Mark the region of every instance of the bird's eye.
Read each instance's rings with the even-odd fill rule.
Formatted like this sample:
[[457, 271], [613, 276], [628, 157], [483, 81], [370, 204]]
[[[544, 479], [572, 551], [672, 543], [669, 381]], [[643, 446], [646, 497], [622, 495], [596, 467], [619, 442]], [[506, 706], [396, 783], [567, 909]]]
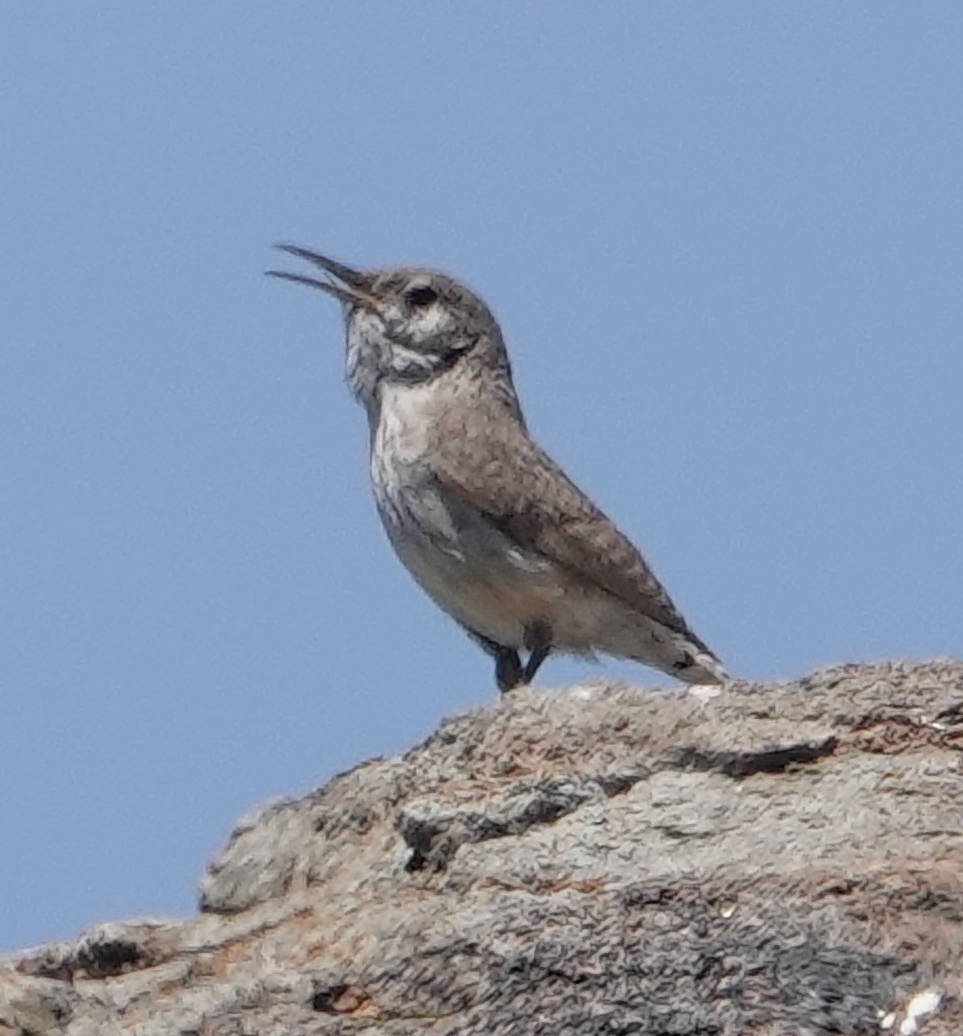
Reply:
[[438, 297], [437, 292], [431, 287], [427, 285], [421, 285], [410, 288], [405, 294], [405, 300], [413, 309], [420, 309], [431, 305]]

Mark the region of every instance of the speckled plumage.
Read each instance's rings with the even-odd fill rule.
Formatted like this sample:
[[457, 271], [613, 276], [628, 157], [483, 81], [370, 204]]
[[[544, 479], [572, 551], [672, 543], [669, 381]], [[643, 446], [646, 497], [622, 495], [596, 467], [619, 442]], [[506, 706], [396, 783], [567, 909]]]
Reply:
[[[719, 660], [689, 627], [637, 549], [529, 436], [514, 389], [508, 357], [497, 322], [481, 299], [447, 275], [414, 267], [364, 273], [292, 245], [283, 249], [311, 261], [339, 280], [329, 282], [287, 273], [274, 274], [321, 288], [342, 300], [347, 330], [346, 367], [350, 387], [367, 411], [371, 436], [371, 480], [380, 516], [397, 554], [423, 589], [496, 659], [496, 677], [502, 691], [529, 681], [551, 650], [589, 655], [599, 651], [649, 664], [691, 683], [720, 683], [728, 677]], [[531, 652], [524, 667], [518, 654]]]

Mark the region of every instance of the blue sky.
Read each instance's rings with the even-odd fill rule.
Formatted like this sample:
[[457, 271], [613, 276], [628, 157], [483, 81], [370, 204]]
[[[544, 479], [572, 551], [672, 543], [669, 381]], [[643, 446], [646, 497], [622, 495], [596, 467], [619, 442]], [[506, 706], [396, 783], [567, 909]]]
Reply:
[[[240, 814], [270, 796], [301, 793], [362, 758], [404, 750], [448, 713], [495, 698], [490, 661], [419, 593], [385, 543], [367, 487], [365, 419], [343, 386], [341, 317], [330, 299], [264, 277], [274, 240], [293, 240], [362, 266], [409, 262], [446, 268], [478, 288], [502, 320], [528, 420], [538, 439], [646, 552], [689, 620], [739, 676], [788, 677], [837, 661], [959, 653], [963, 607], [961, 408], [963, 321], [963, 10], [955, 3], [317, 4], [20, 5], [6, 9], [0, 48], [3, 376], [0, 380], [0, 665], [3, 852], [0, 856], [0, 949], [32, 944], [111, 917], [190, 912], [197, 878]], [[559, 659], [539, 674], [546, 687], [604, 673], [665, 684], [654, 672], [609, 660], [599, 667]]]

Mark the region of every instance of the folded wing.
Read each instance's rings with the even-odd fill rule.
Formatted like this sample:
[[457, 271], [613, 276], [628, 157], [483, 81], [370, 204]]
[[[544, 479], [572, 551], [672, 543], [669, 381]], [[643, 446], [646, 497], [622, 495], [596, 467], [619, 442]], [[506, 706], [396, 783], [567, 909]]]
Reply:
[[522, 427], [498, 414], [480, 422], [476, 411], [470, 426], [451, 413], [433, 427], [432, 471], [445, 492], [485, 514], [501, 531], [526, 551], [533, 551], [600, 588], [647, 617], [688, 638], [698, 648], [714, 658], [712, 651], [693, 633], [638, 550], [595, 505], [527, 435]]

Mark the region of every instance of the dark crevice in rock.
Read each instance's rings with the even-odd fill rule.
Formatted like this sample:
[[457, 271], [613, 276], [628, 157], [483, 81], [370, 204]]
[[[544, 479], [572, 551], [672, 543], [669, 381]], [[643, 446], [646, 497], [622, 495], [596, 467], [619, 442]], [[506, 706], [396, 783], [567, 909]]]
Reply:
[[[453, 807], [439, 800], [421, 800], [410, 804], [398, 814], [396, 826], [412, 853], [404, 868], [410, 872], [425, 869], [444, 870], [460, 846], [520, 834], [533, 827], [549, 823], [569, 814], [587, 802], [601, 800], [607, 794], [599, 782], [583, 778], [559, 776], [542, 779], [533, 784], [516, 786], [500, 799], [490, 804], [471, 804], [463, 808]], [[625, 778], [619, 778], [613, 787], [625, 791]]]
[[77, 955], [77, 968], [84, 970], [91, 978], [103, 978], [118, 975], [145, 962], [141, 947], [135, 942], [120, 939], [92, 943], [82, 948]]
[[640, 770], [606, 774], [598, 774], [595, 779], [608, 799], [625, 793], [632, 789], [638, 783], [650, 775], [649, 770]]
[[533, 785], [520, 783], [499, 801], [485, 806], [473, 804], [462, 809], [446, 808], [431, 800], [413, 804], [398, 815], [397, 828], [412, 851], [405, 868], [409, 872], [425, 869], [444, 870], [461, 845], [521, 834], [534, 827], [551, 823], [574, 812], [587, 803], [624, 794], [647, 775], [647, 771], [622, 771], [588, 778], [574, 775], [561, 775], [543, 779]]
[[107, 938], [81, 942], [66, 953], [63, 944], [55, 944], [55, 948], [48, 954], [24, 960], [17, 969], [28, 975], [70, 982], [79, 974], [94, 979], [102, 979], [127, 973], [138, 968], [151, 966], [154, 962], [150, 953], [136, 941], [119, 938]]
[[702, 772], [713, 771], [735, 778], [744, 777], [759, 773], [779, 773], [785, 771], [790, 765], [810, 763], [833, 753], [837, 742], [835, 737], [828, 736], [820, 740], [781, 745], [755, 751], [704, 750], [694, 746], [685, 746], [672, 755], [672, 768], [694, 770]]
[[338, 1002], [351, 987], [346, 983], [337, 983], [316, 990], [311, 1001], [312, 1010], [322, 1013], [335, 1014], [339, 1013], [339, 1009], [335, 1006]]

